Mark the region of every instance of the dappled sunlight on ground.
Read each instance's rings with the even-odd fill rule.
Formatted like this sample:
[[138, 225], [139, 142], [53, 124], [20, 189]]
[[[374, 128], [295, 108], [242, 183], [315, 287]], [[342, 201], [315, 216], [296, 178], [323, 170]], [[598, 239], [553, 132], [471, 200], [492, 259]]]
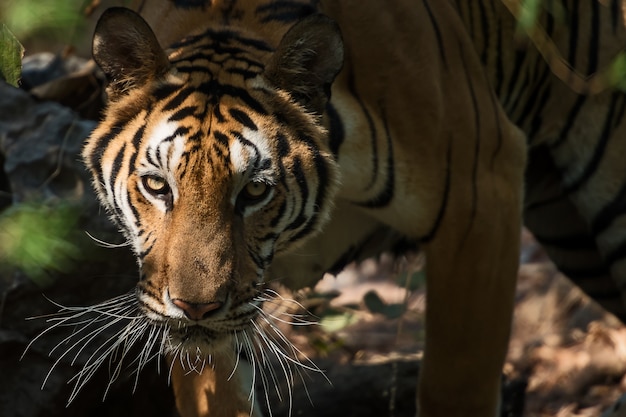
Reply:
[[[507, 379], [527, 386], [523, 416], [592, 417], [609, 407], [626, 389], [626, 327], [591, 301], [558, 272], [529, 234], [524, 233], [514, 323], [508, 358], [504, 370]], [[313, 291], [299, 294], [303, 304], [320, 320], [321, 325], [288, 330], [291, 337], [308, 356], [333, 360], [337, 363], [373, 364], [398, 359], [419, 359], [423, 345], [423, 322], [426, 299], [423, 288], [413, 288], [408, 292], [402, 284], [408, 274], [418, 274], [423, 261], [418, 255], [398, 261], [384, 255], [379, 262], [369, 260], [359, 265], [352, 265], [336, 277], [326, 276]], [[374, 307], [367, 300], [373, 291], [376, 295]], [[398, 311], [397, 305], [406, 306]]]

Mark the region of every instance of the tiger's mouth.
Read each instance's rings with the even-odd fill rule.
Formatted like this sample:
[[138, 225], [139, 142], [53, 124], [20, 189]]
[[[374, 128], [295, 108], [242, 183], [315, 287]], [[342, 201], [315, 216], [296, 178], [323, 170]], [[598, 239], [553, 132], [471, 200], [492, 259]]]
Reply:
[[197, 321], [184, 318], [170, 318], [166, 316], [162, 316], [157, 320], [152, 319], [153, 324], [158, 327], [165, 328], [167, 336], [164, 341], [165, 345], [165, 351], [173, 352], [186, 351], [208, 355], [214, 354], [223, 351], [231, 351], [241, 335], [253, 329], [261, 311], [256, 308], [236, 309], [230, 311], [220, 318]]
[[173, 351], [187, 351], [200, 352], [207, 355], [228, 347], [232, 339], [232, 333], [217, 331], [207, 327], [197, 324], [178, 327], [180, 328], [170, 328], [167, 340], [168, 345], [166, 350]]

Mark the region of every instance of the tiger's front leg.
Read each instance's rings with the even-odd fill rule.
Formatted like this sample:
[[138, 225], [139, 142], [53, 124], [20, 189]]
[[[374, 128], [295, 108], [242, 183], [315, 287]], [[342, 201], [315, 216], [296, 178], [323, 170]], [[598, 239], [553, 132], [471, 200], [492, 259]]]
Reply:
[[233, 373], [234, 365], [233, 360], [227, 355], [213, 357], [214, 366], [208, 364], [201, 370], [189, 370], [185, 364], [181, 364], [181, 358], [168, 356], [167, 360], [171, 370], [171, 382], [174, 392], [178, 414], [182, 417], [245, 417], [262, 415], [257, 407], [252, 407], [249, 400], [251, 387], [245, 387], [244, 383], [252, 382], [252, 377], [246, 374], [245, 364], [241, 361], [237, 366], [236, 372]]
[[[476, 175], [457, 177], [457, 184], [452, 179], [448, 203], [438, 231], [426, 248], [427, 260], [427, 300], [425, 353], [420, 376], [418, 413], [420, 417], [493, 417], [499, 414], [501, 372], [508, 346], [518, 265], [521, 222], [522, 190], [522, 178], [524, 163], [523, 136], [511, 125], [510, 136], [505, 138], [493, 161], [484, 164], [474, 161], [477, 166]], [[463, 155], [452, 156], [452, 167], [456, 161], [462, 164]]]

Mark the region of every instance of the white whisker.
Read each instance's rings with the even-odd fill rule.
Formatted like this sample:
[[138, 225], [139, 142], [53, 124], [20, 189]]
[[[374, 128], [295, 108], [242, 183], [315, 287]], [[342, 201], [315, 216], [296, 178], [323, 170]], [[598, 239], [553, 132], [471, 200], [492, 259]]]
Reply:
[[128, 240], [122, 243], [116, 244], [107, 242], [97, 238], [88, 232], [86, 231], [87, 236], [97, 243], [100, 246], [106, 248], [119, 248], [126, 247], [131, 245], [131, 242], [129, 241]]
[[[151, 322], [140, 311], [134, 290], [128, 293], [91, 306], [81, 307], [70, 307], [48, 300], [60, 310], [56, 313], [33, 318], [45, 319], [50, 326], [43, 330], [28, 344], [22, 357], [43, 336], [61, 328], [72, 327], [72, 332], [52, 347], [48, 354], [58, 356], [43, 380], [42, 388], [46, 385], [52, 373], [63, 360], [73, 366], [81, 359], [82, 367], [68, 382], [74, 384], [67, 403], [71, 404], [80, 391], [108, 359], [109, 365], [109, 379], [104, 394], [105, 398], [114, 382], [122, 375], [128, 355], [139, 340], [145, 338], [146, 342], [142, 343], [138, 355], [129, 365], [136, 365], [135, 391], [138, 383], [138, 374], [149, 362], [163, 352], [163, 345], [168, 338], [169, 326], [159, 326]], [[84, 360], [79, 358], [89, 349], [91, 350]], [[101, 340], [106, 333], [106, 340]]]

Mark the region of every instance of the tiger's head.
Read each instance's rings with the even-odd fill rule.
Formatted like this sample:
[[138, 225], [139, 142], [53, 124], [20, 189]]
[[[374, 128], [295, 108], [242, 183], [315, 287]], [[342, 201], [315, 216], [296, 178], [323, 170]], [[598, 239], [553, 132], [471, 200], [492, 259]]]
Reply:
[[140, 309], [152, 324], [167, 329], [166, 339], [172, 349], [211, 352], [227, 348], [234, 335], [248, 328], [259, 311], [267, 267], [276, 253], [289, 249], [319, 230], [328, 216], [338, 184], [338, 170], [321, 121], [333, 81], [343, 64], [343, 47], [338, 27], [329, 19], [316, 13], [290, 28], [276, 47], [247, 32], [219, 25], [206, 27], [163, 50], [147, 23], [137, 14], [125, 8], [114, 8], [104, 12], [95, 30], [92, 56], [107, 77], [109, 102], [104, 119], [85, 144], [83, 158], [92, 174], [98, 195], [136, 253], [141, 275], [135, 292]]

